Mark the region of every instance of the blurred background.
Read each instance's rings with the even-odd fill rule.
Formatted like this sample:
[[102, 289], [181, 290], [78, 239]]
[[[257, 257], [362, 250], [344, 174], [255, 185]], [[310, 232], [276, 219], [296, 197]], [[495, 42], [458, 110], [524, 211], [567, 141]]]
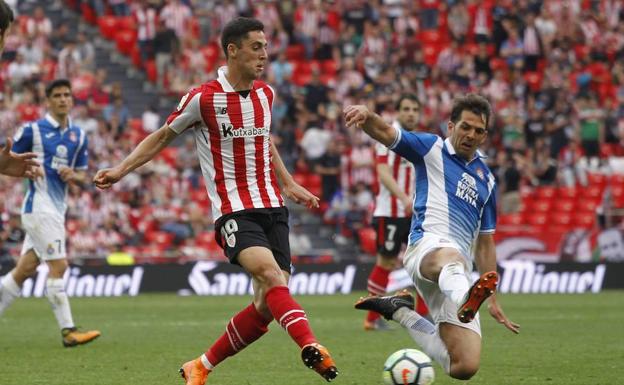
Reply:
[[[565, 262], [624, 262], [624, 3], [616, 0], [546, 0], [542, 1], [436, 0], [327, 1], [93, 0], [41, 1], [7, 0], [17, 13], [0, 66], [0, 137], [11, 136], [21, 124], [43, 116], [44, 84], [59, 77], [71, 79], [75, 97], [74, 122], [88, 133], [90, 144], [90, 173], [118, 162], [144, 137], [158, 128], [189, 88], [213, 78], [224, 59], [219, 43], [220, 28], [236, 15], [255, 16], [264, 22], [271, 62], [265, 76], [277, 92], [271, 130], [282, 157], [298, 182], [323, 199], [319, 211], [291, 206], [291, 245], [295, 264], [365, 263], [374, 261], [376, 235], [370, 225], [377, 184], [373, 143], [367, 137], [344, 126], [341, 111], [347, 104], [364, 103], [390, 121], [396, 113], [394, 104], [402, 92], [415, 92], [421, 101], [420, 129], [444, 136], [453, 97], [470, 91], [488, 97], [495, 110], [485, 151], [499, 182], [498, 260], [528, 260], [540, 263]], [[151, 264], [226, 260], [215, 242], [210, 207], [191, 135], [181, 136], [155, 160], [124, 179], [112, 192], [102, 193], [90, 185], [82, 189], [72, 188], [68, 213], [68, 251], [74, 265], [95, 266], [120, 263]], [[23, 236], [19, 215], [25, 184], [4, 177], [0, 179], [0, 261], [8, 265], [19, 253]]]

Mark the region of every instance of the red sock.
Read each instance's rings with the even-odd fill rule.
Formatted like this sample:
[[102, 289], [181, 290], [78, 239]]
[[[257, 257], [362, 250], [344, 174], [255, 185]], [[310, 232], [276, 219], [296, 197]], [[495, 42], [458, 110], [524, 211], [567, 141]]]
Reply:
[[288, 333], [291, 337], [300, 347], [317, 342], [315, 337], [310, 327], [305, 313], [299, 304], [294, 300], [290, 294], [288, 287], [284, 286], [276, 286], [267, 291], [265, 298], [267, 305], [275, 319]]
[[425, 302], [420, 295], [417, 294], [416, 303], [416, 307], [415, 311], [422, 316], [425, 316], [429, 313], [428, 308]]
[[[385, 295], [386, 289], [389, 279], [389, 275], [391, 271], [385, 269], [379, 265], [375, 265], [369, 276], [368, 281], [368, 290], [371, 295]], [[367, 315], [367, 321], [372, 322], [376, 321], [380, 316], [379, 314], [375, 312], [369, 311]]]
[[213, 367], [228, 357], [234, 355], [244, 348], [258, 339], [268, 331], [267, 325], [273, 320], [267, 320], [260, 314], [252, 303], [247, 307], [233, 317], [226, 326], [226, 332], [218, 339], [214, 343], [205, 354], [206, 358]]

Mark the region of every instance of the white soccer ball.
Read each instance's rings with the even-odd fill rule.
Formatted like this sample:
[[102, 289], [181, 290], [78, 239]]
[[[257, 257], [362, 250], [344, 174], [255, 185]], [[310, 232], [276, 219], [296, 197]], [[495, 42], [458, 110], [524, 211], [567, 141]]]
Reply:
[[425, 385], [433, 383], [435, 376], [431, 360], [425, 353], [415, 349], [402, 349], [389, 356], [384, 365], [383, 376], [383, 383], [386, 385]]

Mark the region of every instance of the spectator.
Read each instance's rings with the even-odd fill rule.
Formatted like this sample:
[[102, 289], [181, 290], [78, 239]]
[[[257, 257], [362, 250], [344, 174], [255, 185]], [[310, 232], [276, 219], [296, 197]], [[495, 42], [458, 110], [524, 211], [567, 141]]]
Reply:
[[330, 140], [327, 145], [327, 150], [319, 159], [314, 170], [317, 174], [321, 175], [322, 185], [322, 200], [325, 202], [331, 202], [333, 197], [340, 187], [340, 172], [341, 156], [343, 144], [342, 141], [336, 140]]
[[190, 8], [179, 0], [167, 0], [166, 5], [160, 10], [159, 19], [164, 22], [167, 28], [174, 31], [178, 39], [183, 40], [187, 37], [188, 32], [191, 30], [189, 27], [192, 16]]
[[174, 55], [178, 53], [179, 41], [174, 30], [169, 28], [163, 19], [157, 25], [156, 34], [154, 40], [154, 46], [155, 60], [157, 71], [157, 83], [160, 88], [164, 88], [165, 75], [171, 66]]

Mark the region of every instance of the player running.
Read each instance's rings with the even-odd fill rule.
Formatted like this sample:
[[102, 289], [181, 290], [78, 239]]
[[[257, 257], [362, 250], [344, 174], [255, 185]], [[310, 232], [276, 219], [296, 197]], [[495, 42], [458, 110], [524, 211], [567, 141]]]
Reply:
[[177, 136], [189, 128], [193, 130], [202, 170], [212, 206], [218, 241], [231, 263], [240, 265], [252, 276], [254, 291], [254, 302], [234, 316], [226, 326], [226, 331], [206, 352], [196, 359], [185, 363], [179, 371], [188, 385], [204, 385], [209, 374], [221, 361], [237, 353], [264, 335], [274, 318], [301, 348], [301, 356], [305, 365], [312, 368], [329, 382], [337, 376], [336, 367], [326, 348], [319, 344], [309, 325], [306, 314], [299, 304], [292, 298], [287, 285], [291, 269], [291, 258], [288, 239], [288, 211], [284, 204], [277, 181], [281, 182], [281, 191], [292, 200], [310, 207], [318, 207], [318, 198], [294, 182], [270, 140], [271, 110], [275, 95], [274, 89], [259, 79], [267, 64], [267, 43], [262, 22], [255, 19], [239, 17], [229, 22], [223, 29], [221, 41], [227, 60], [227, 65], [219, 69], [217, 79], [205, 83], [186, 94], [161, 128], [143, 140], [133, 152], [116, 167], [99, 171], [93, 180], [98, 188], [108, 188], [130, 172], [153, 158]]
[[[377, 173], [379, 181], [379, 192], [376, 197], [373, 218], [373, 225], [377, 234], [377, 254], [376, 263], [368, 278], [368, 292], [372, 295], [381, 295], [385, 294], [390, 274], [396, 267], [397, 258], [403, 244], [407, 243], [409, 233], [414, 189], [414, 167], [410, 162], [390, 151], [380, 143], [376, 143]], [[415, 94], [402, 94], [397, 102], [398, 116], [391, 126], [410, 131], [418, 129], [420, 104]], [[370, 310], [364, 320], [364, 330], [384, 330], [386, 326], [378, 313]]]
[[21, 127], [14, 137], [13, 151], [20, 153], [34, 151], [42, 165], [38, 170], [36, 179], [29, 182], [29, 187], [24, 200], [21, 219], [26, 235], [20, 257], [15, 268], [0, 280], [0, 315], [20, 294], [23, 282], [36, 272], [36, 268], [40, 261], [45, 261], [49, 269], [46, 285], [46, 294], [62, 333], [62, 343], [66, 348], [90, 342], [101, 335], [99, 331], [79, 331], [75, 326], [63, 278], [68, 266], [65, 244], [66, 240], [65, 227], [66, 197], [68, 184], [83, 184], [86, 180], [86, 171], [88, 164], [88, 141], [84, 131], [70, 122], [69, 115], [73, 102], [70, 81], [62, 79], [58, 79], [49, 84], [45, 91], [48, 113], [44, 118]]
[[[444, 140], [433, 134], [409, 132], [389, 125], [365, 106], [347, 106], [344, 111], [346, 123], [363, 129], [367, 134], [414, 164], [416, 171], [416, 189], [409, 243], [403, 262], [417, 289], [427, 304], [435, 325], [413, 311], [414, 298], [407, 292], [385, 297], [371, 296], [358, 300], [355, 308], [377, 311], [387, 319], [393, 319], [403, 326], [422, 349], [442, 366], [447, 374], [458, 379], [469, 379], [477, 372], [480, 363], [481, 347], [481, 333], [478, 309], [489, 296], [489, 311], [492, 316], [514, 333], [519, 333], [519, 325], [509, 320], [504, 314], [494, 295], [497, 282], [495, 245], [493, 237], [496, 219], [495, 183], [494, 176], [483, 161], [484, 155], [477, 149], [486, 139], [491, 108], [487, 100], [475, 94], [469, 94], [454, 101], [448, 126], [448, 138]], [[473, 264], [473, 245], [474, 249], [474, 262], [482, 276], [470, 287], [470, 275]]]

